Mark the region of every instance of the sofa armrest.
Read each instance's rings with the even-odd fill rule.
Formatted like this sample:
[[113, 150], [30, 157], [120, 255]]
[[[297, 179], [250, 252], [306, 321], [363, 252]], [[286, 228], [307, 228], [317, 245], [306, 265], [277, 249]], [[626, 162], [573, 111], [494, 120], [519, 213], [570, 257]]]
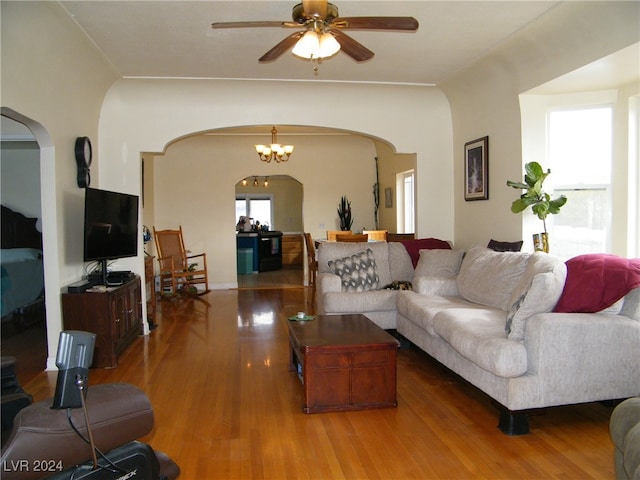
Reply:
[[316, 304], [318, 314], [325, 314], [326, 310], [324, 304], [324, 298], [325, 294], [335, 292], [342, 292], [342, 285], [340, 277], [332, 273], [322, 272], [317, 272], [316, 282], [317, 296], [316, 294], [317, 306]]
[[524, 342], [527, 352], [528, 374], [539, 376], [546, 384], [544, 391], [545, 404], [556, 405], [630, 397], [640, 394], [640, 365], [637, 361], [637, 353], [640, 349], [640, 322], [622, 315], [595, 313], [542, 313], [530, 317], [526, 322]]
[[319, 272], [317, 275], [317, 287], [320, 292], [338, 292], [342, 291], [342, 285], [341, 278], [337, 275], [331, 273], [323, 272]]
[[413, 285], [413, 290], [418, 293], [424, 295], [447, 296], [459, 296], [456, 279], [451, 277], [418, 276], [414, 278]]

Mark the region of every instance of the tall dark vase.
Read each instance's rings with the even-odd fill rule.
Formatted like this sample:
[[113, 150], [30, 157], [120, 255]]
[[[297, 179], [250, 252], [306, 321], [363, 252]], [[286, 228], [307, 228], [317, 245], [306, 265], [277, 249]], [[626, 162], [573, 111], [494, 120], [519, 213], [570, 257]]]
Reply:
[[546, 232], [541, 233], [533, 234], [533, 242], [535, 251], [541, 251], [547, 253], [549, 253], [548, 233]]

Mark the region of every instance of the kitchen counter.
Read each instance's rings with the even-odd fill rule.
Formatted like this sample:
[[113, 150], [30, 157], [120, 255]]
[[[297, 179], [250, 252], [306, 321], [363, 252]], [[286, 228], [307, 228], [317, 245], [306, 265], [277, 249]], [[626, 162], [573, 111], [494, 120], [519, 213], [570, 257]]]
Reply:
[[253, 272], [259, 272], [275, 270], [282, 268], [282, 237], [283, 235], [281, 231], [263, 231], [259, 232], [237, 232], [236, 237], [237, 249], [248, 248], [252, 249], [253, 257], [252, 262], [253, 268]]

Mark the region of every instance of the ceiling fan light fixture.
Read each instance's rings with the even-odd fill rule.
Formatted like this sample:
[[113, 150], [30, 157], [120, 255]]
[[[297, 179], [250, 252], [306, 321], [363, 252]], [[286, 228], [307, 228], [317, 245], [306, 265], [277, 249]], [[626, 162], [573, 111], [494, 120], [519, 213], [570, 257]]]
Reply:
[[308, 59], [321, 59], [331, 57], [340, 51], [340, 45], [332, 34], [328, 32], [319, 33], [314, 30], [308, 30], [296, 44], [292, 51], [293, 54], [301, 58]]
[[318, 58], [326, 58], [330, 57], [334, 55], [340, 51], [340, 45], [332, 34], [326, 32], [320, 37], [319, 46]]
[[292, 50], [292, 53], [297, 56], [302, 58], [309, 59], [319, 50], [319, 38], [317, 33], [313, 30], [309, 30], [297, 42]]

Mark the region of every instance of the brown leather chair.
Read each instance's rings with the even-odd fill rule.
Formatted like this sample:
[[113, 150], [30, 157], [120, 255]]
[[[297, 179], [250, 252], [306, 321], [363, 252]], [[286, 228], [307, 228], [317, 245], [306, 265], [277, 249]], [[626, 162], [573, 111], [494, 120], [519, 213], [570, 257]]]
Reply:
[[[61, 466], [64, 471], [75, 469], [77, 465], [92, 461], [93, 455], [90, 447], [71, 426], [67, 417], [67, 409], [51, 409], [52, 399], [48, 399], [33, 404], [21, 410], [14, 419], [13, 429], [3, 449], [0, 462], [4, 467], [2, 473], [3, 480], [18, 479], [22, 480], [41, 479], [50, 476], [47, 472], [37, 471], [33, 468], [38, 462], [49, 461], [54, 462], [49, 470], [51, 474], [58, 474]], [[149, 400], [145, 393], [136, 386], [123, 383], [113, 383], [90, 386], [87, 392], [86, 403], [92, 435], [96, 447], [108, 457], [110, 452], [150, 433], [154, 423], [153, 411]], [[159, 473], [170, 480], [178, 477], [180, 472], [179, 466], [166, 455], [160, 452], [154, 452], [159, 464]], [[86, 438], [85, 417], [82, 409], [70, 409], [71, 421]], [[29, 466], [28, 470], [19, 466]]]

